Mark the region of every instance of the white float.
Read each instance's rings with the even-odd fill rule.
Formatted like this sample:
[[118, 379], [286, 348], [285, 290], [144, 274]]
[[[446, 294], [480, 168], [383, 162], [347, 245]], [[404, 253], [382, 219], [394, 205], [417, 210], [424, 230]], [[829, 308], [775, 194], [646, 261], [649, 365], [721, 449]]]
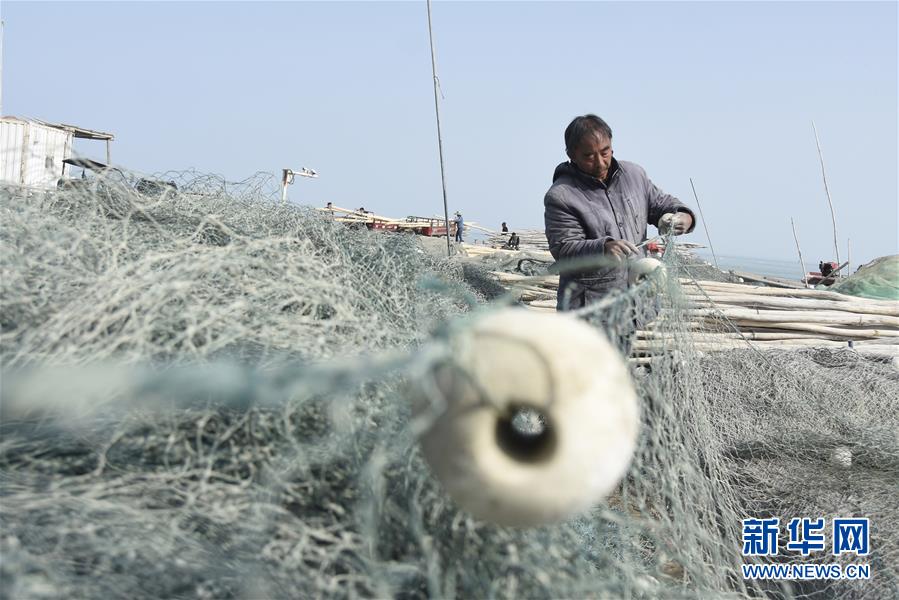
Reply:
[[[427, 423], [419, 441], [425, 458], [449, 495], [474, 517], [502, 525], [527, 527], [556, 522], [588, 509], [613, 490], [627, 470], [635, 448], [639, 424], [638, 401], [624, 360], [599, 331], [572, 316], [531, 312], [524, 309], [506, 309], [483, 317], [451, 337], [452, 357], [432, 369], [433, 382], [420, 385], [415, 405], [416, 418]], [[516, 428], [512, 420], [526, 425]]]
[[633, 285], [641, 282], [647, 277], [658, 269], [661, 269], [662, 280], [664, 280], [665, 271], [664, 267], [660, 261], [654, 258], [649, 257], [646, 257], [628, 262], [628, 277], [629, 285]]

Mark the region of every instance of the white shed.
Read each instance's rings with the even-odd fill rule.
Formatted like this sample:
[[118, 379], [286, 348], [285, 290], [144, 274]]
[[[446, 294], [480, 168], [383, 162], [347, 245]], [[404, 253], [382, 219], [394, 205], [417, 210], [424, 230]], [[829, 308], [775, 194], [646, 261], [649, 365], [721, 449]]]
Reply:
[[52, 124], [34, 119], [22, 119], [15, 117], [1, 117], [0, 122], [0, 182], [43, 189], [55, 188], [60, 177], [64, 175], [65, 166], [63, 160], [72, 156], [72, 144], [74, 138], [105, 140], [107, 145], [107, 162], [109, 162], [109, 143], [115, 138], [112, 134], [90, 130], [65, 124]]

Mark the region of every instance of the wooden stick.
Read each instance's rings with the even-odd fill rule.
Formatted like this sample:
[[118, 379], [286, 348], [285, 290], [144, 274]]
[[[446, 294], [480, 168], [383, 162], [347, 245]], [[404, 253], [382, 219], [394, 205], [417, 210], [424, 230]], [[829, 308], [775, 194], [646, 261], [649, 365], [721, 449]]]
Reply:
[[804, 262], [802, 257], [801, 250], [794, 222], [791, 216], [791, 225], [799, 257], [800, 264], [801, 270], [801, 274], [800, 281], [804, 282], [808, 285], [807, 281], [808, 279], [808, 272], [804, 265]]
[[820, 162], [821, 163], [822, 173], [826, 194], [832, 218], [833, 227], [834, 245], [836, 257], [836, 263], [840, 263], [839, 253], [837, 239], [837, 231], [835, 219], [835, 214], [827, 182], [823, 156], [817, 131], [814, 121], [812, 121], [813, 128]]

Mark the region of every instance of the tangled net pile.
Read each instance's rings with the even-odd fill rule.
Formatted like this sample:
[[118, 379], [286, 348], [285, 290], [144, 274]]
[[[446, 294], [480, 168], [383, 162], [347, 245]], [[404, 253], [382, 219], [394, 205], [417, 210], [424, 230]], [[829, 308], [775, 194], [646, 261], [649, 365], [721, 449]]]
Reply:
[[[2, 597], [9, 598], [578, 597], [686, 598], [776, 596], [875, 598], [894, 596], [899, 588], [899, 511], [894, 500], [899, 480], [899, 377], [891, 365], [843, 351], [761, 352], [750, 349], [703, 355], [693, 350], [678, 311], [677, 278], [650, 281], [585, 311], [584, 318], [606, 329], [624, 346], [633, 322], [667, 314], [657, 322], [670, 347], [633, 376], [642, 401], [642, 434], [629, 474], [608, 502], [568, 522], [526, 531], [478, 522], [455, 508], [424, 465], [412, 432], [405, 383], [430, 376], [428, 368], [444, 348], [445, 331], [491, 309], [455, 262], [427, 255], [414, 236], [348, 230], [307, 209], [275, 203], [271, 180], [259, 178], [242, 187], [190, 173], [156, 196], [140, 195], [130, 184], [99, 180], [78, 190], [38, 193], [0, 189], [0, 330], [4, 373], [0, 495]], [[869, 516], [872, 523], [872, 580], [765, 585], [741, 577], [741, 518]]]

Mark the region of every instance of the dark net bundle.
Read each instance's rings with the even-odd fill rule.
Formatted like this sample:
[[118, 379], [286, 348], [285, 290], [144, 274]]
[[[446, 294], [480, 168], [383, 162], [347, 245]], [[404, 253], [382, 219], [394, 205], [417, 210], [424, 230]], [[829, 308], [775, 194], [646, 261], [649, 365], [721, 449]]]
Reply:
[[[842, 351], [698, 351], [675, 276], [655, 277], [580, 313], [624, 350], [642, 346], [637, 331], [653, 331], [654, 355], [631, 370], [641, 404], [642, 429], [630, 470], [615, 493], [587, 514], [535, 529], [512, 529], [478, 521], [456, 508], [421, 459], [406, 392], [409, 382], [429, 381], [432, 366], [449, 350], [445, 333], [496, 306], [472, 304], [499, 293], [452, 261], [433, 257], [411, 236], [348, 230], [310, 210], [277, 204], [269, 183], [236, 186], [212, 177], [166, 175], [178, 186], [158, 190], [101, 182], [85, 189], [40, 195], [7, 189], [0, 195], [3, 388], [0, 505], [3, 598], [157, 598], [442, 597], [551, 598], [892, 597], [897, 587], [896, 479], [899, 382], [891, 365]], [[756, 516], [830, 517], [869, 516], [874, 524], [873, 580], [771, 586], [745, 581], [740, 574], [740, 519]], [[475, 278], [480, 295], [463, 282]]]

